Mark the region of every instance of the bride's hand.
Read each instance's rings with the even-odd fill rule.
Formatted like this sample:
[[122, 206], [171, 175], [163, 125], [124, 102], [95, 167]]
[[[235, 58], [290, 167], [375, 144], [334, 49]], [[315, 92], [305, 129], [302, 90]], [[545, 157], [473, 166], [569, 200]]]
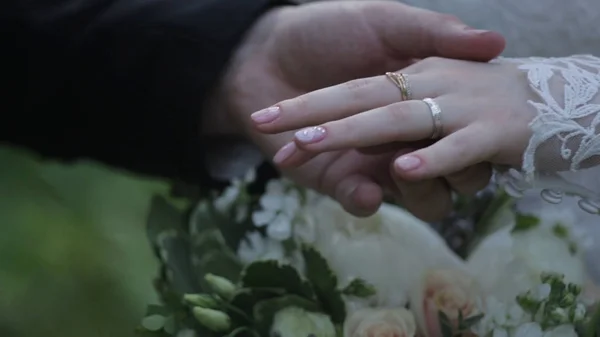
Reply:
[[[307, 127], [297, 132], [293, 140], [295, 146], [315, 155], [320, 153], [351, 148], [367, 148], [397, 142], [404, 144], [429, 139], [434, 131], [434, 124], [429, 106], [421, 99], [432, 98], [440, 107], [443, 130], [439, 140], [430, 145], [399, 157], [394, 162], [394, 171], [405, 180], [420, 180], [451, 175], [475, 164], [486, 162], [519, 167], [531, 134], [528, 124], [535, 117], [535, 109], [527, 102], [535, 97], [530, 88], [525, 74], [513, 63], [479, 63], [429, 57], [402, 70], [409, 84], [412, 100], [401, 102], [399, 91], [385, 75], [358, 80], [312, 92], [305, 95], [276, 104], [277, 115], [273, 114], [274, 109], [269, 110], [271, 120], [260, 119], [261, 111], [254, 114], [257, 128], [263, 133], [275, 133]], [[283, 167], [295, 167], [304, 163], [306, 156], [294, 156], [288, 149], [275, 156], [275, 163]]]

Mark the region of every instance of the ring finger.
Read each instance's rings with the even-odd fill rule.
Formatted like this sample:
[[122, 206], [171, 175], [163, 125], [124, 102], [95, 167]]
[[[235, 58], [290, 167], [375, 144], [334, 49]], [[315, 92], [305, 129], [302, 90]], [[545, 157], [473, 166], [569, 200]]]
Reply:
[[[429, 139], [439, 127], [434, 121], [433, 113], [428, 104], [422, 101], [414, 100], [392, 104], [381, 108], [375, 109], [336, 121], [329, 122], [319, 126], [302, 129], [295, 134], [294, 140], [299, 147], [308, 151], [317, 153], [352, 148], [364, 148], [394, 142], [411, 142]], [[457, 118], [462, 108], [451, 98], [447, 96], [443, 96], [435, 100], [442, 111], [440, 115], [443, 134], [439, 137], [453, 132], [460, 128]]]

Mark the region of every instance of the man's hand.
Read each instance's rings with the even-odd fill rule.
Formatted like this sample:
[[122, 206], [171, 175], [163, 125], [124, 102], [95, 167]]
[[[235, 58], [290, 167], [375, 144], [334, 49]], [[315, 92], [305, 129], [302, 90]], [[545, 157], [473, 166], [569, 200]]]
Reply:
[[[283, 145], [293, 138], [289, 135], [266, 135], [256, 132], [249, 115], [276, 102], [327, 86], [400, 69], [417, 59], [433, 56], [487, 61], [497, 56], [504, 49], [504, 39], [496, 33], [471, 29], [453, 17], [411, 7], [392, 1], [334, 1], [274, 9], [263, 16], [251, 30], [236, 54], [216, 98], [223, 110], [216, 110], [219, 117], [207, 122], [231, 125], [232, 130], [245, 134], [270, 157]], [[321, 154], [299, 168], [282, 172], [298, 183], [336, 198], [349, 212], [364, 216], [374, 213], [381, 204], [384, 190], [380, 186], [395, 186], [389, 168], [396, 150], [372, 155], [356, 151], [347, 151]], [[429, 203], [435, 203], [437, 198], [436, 193], [431, 193]], [[296, 156], [308, 155], [297, 149], [293, 149]], [[349, 85], [360, 86], [361, 81], [354, 81]], [[445, 204], [445, 198], [437, 203]]]

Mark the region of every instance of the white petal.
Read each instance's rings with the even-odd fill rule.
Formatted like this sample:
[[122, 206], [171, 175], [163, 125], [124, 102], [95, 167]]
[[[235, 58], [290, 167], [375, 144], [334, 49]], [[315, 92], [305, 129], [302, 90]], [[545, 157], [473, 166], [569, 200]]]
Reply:
[[267, 210], [278, 211], [282, 209], [284, 205], [284, 199], [282, 195], [266, 194], [261, 197], [259, 202], [262, 208]]
[[551, 292], [551, 286], [548, 284], [542, 284], [537, 287], [534, 297], [538, 300], [543, 300], [547, 299]]
[[493, 331], [492, 337], [509, 337], [508, 333], [505, 329], [499, 328], [495, 329]]
[[541, 328], [539, 324], [537, 323], [525, 323], [517, 328], [515, 332], [514, 337], [543, 337], [543, 333]]
[[254, 224], [258, 227], [262, 227], [268, 224], [272, 221], [273, 221], [276, 215], [273, 211], [267, 210], [261, 210], [253, 212], [252, 216], [252, 220]]
[[256, 179], [256, 172], [254, 168], [251, 168], [246, 174], [244, 178], [244, 181], [247, 183], [251, 183], [255, 181]]
[[267, 183], [266, 190], [266, 194], [268, 194], [283, 195], [285, 191], [285, 187], [281, 180], [271, 180]]
[[263, 255], [266, 248], [265, 245], [265, 238], [258, 232], [250, 232], [240, 243], [237, 252], [238, 256], [243, 263], [248, 264], [256, 260]]
[[221, 195], [214, 200], [214, 205], [217, 210], [223, 212], [227, 211], [236, 200], [240, 192], [239, 188], [235, 186], [228, 186]]
[[572, 325], [562, 325], [544, 333], [543, 337], [577, 337], [577, 333]]
[[248, 206], [247, 204], [237, 205], [236, 210], [235, 219], [236, 223], [240, 223], [244, 221], [248, 212]]
[[285, 216], [280, 214], [270, 223], [267, 229], [267, 233], [270, 238], [281, 241], [285, 240], [290, 238], [292, 233], [292, 228], [290, 220]]

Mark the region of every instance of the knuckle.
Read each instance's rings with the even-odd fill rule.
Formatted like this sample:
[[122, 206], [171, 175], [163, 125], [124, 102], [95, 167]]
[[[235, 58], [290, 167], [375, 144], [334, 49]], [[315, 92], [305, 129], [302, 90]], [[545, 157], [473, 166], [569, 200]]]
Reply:
[[373, 80], [369, 78], [364, 78], [362, 79], [357, 79], [350, 81], [346, 82], [342, 85], [344, 89], [348, 94], [348, 95], [352, 101], [361, 101], [366, 97], [364, 97], [367, 93], [369, 88], [373, 86]]

